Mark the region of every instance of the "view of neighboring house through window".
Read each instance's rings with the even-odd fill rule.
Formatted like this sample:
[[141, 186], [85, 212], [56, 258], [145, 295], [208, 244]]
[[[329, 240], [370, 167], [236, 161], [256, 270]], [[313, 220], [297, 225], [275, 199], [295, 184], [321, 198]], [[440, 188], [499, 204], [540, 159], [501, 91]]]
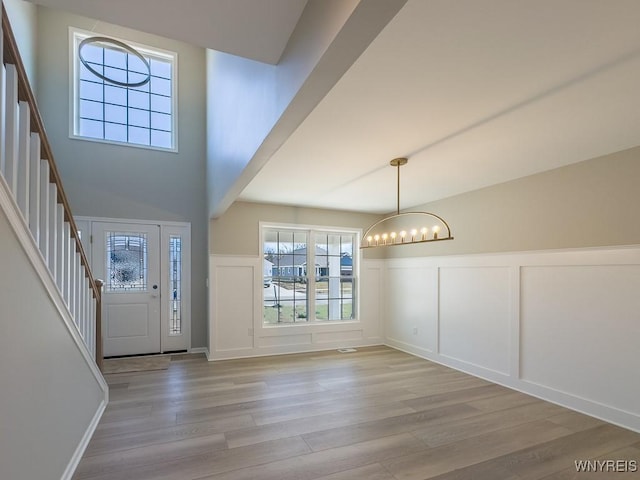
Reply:
[[319, 321], [329, 321], [350, 320], [356, 318], [357, 281], [354, 257], [357, 253], [357, 234], [353, 231], [340, 232], [309, 229], [310, 230], [271, 227], [263, 229], [264, 309], [264, 324], [289, 324]]
[[[81, 46], [81, 41], [99, 35], [75, 30], [72, 35], [72, 50], [74, 71], [72, 135], [86, 139], [163, 149], [176, 150], [175, 114], [176, 110], [176, 54], [121, 40], [91, 40]], [[145, 59], [146, 63], [138, 55]]]

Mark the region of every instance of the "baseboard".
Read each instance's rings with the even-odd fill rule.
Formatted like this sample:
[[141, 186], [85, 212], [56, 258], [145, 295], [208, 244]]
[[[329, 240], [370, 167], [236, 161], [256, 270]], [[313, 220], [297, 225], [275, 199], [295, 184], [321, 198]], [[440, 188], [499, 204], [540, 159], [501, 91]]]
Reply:
[[384, 344], [389, 347], [444, 366], [508, 388], [572, 410], [627, 429], [640, 433], [640, 417], [630, 412], [627, 412], [611, 406], [598, 403], [588, 399], [554, 389], [550, 387], [507, 376], [487, 369], [479, 370], [457, 362], [452, 362], [446, 357], [432, 353], [426, 354], [419, 352], [424, 350], [406, 343], [388, 339]]
[[108, 395], [106, 395], [105, 400], [102, 401], [76, 449], [67, 466], [60, 480], [71, 480], [94, 433], [105, 410], [108, 402]]
[[205, 354], [208, 360], [211, 360], [210, 355], [209, 349], [206, 347], [196, 347], [188, 349], [188, 353], [192, 354], [203, 353]]
[[251, 349], [219, 352], [214, 352], [212, 357], [209, 357], [209, 361], [216, 361], [236, 359], [264, 357], [271, 356], [289, 355], [294, 354], [319, 352], [335, 350], [342, 348], [362, 348], [385, 345], [382, 341], [375, 341], [371, 343], [369, 342], [364, 343], [352, 342], [341, 342], [329, 345], [315, 344], [311, 345], [307, 348], [298, 346], [294, 346], [290, 349], [283, 350], [282, 347], [257, 349]]

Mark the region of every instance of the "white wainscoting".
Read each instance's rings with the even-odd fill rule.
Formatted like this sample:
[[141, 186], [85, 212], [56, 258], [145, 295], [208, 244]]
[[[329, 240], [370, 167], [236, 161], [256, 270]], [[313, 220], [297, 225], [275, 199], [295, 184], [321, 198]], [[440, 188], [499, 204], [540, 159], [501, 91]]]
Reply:
[[640, 432], [640, 246], [441, 257], [391, 259], [386, 261], [386, 343], [391, 346], [632, 429]]
[[210, 317], [209, 359], [214, 360], [323, 350], [355, 346], [378, 345], [383, 343], [383, 310], [384, 260], [363, 260], [360, 267], [361, 297], [359, 303], [359, 321], [338, 322], [280, 326], [264, 326], [262, 320], [263, 262], [260, 257], [210, 255]]
[[503, 375], [509, 375], [509, 308], [510, 292], [508, 267], [478, 267], [440, 267], [439, 310], [439, 353], [443, 356], [471, 365], [490, 370]]

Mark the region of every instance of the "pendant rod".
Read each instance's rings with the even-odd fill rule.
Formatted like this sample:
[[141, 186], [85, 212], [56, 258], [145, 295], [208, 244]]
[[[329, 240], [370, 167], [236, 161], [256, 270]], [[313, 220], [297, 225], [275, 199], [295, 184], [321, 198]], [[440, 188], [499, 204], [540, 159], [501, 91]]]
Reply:
[[397, 207], [396, 214], [400, 215], [400, 167], [408, 163], [408, 159], [403, 157], [397, 158], [390, 161], [390, 165], [397, 167]]
[[397, 168], [397, 207], [396, 214], [399, 214], [400, 210], [400, 165], [398, 164], [396, 168]]

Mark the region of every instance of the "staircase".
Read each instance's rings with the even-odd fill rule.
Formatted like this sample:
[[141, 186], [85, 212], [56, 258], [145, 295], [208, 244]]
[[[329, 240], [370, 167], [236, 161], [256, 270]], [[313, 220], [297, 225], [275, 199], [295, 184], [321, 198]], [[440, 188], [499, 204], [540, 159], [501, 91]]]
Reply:
[[102, 356], [101, 339], [101, 282], [93, 278], [59, 175], [32, 90], [29, 84], [3, 2], [0, 35], [0, 49], [3, 58], [0, 74], [0, 327], [0, 479], [23, 480], [71, 479], [108, 403], [108, 387], [101, 373]]
[[67, 308], [79, 335], [92, 358], [100, 368], [102, 361], [101, 336], [101, 283], [93, 278], [62, 184], [37, 106], [3, 5], [2, 18], [2, 38], [3, 68], [0, 78], [0, 135], [0, 186], [6, 203], [13, 203], [22, 223], [13, 227], [26, 229], [37, 247], [44, 264]]

